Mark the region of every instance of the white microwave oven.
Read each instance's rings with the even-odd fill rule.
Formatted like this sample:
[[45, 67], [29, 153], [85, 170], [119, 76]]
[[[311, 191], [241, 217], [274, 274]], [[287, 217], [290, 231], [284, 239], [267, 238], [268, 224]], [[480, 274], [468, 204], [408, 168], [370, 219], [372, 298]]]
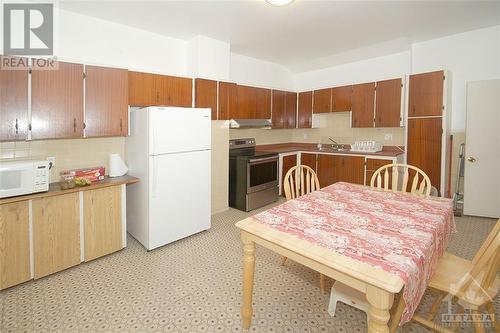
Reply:
[[0, 161], [0, 198], [3, 198], [28, 194], [47, 191], [49, 190], [49, 161], [12, 161], [6, 162]]

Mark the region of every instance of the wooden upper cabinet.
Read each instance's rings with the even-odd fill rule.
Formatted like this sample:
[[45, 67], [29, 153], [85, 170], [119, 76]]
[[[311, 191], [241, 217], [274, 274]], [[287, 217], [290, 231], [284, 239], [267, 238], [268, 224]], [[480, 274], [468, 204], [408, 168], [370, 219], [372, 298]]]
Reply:
[[272, 92], [272, 128], [281, 129], [286, 127], [286, 114], [285, 110], [286, 104], [286, 91], [274, 90]]
[[205, 79], [197, 78], [195, 81], [195, 107], [200, 108], [211, 108], [211, 120], [217, 120], [217, 81]]
[[332, 108], [331, 107], [331, 97], [332, 97], [331, 93], [332, 89], [328, 88], [326, 89], [315, 90], [313, 96], [313, 112], [316, 113], [326, 113], [331, 112]]
[[154, 75], [154, 82], [156, 93], [157, 105], [167, 106], [190, 107], [192, 106], [192, 79], [188, 78], [160, 75]]
[[297, 93], [293, 92], [286, 92], [285, 97], [285, 120], [286, 128], [296, 128], [297, 110]]
[[192, 79], [186, 78], [148, 73], [134, 72], [129, 72], [129, 104], [133, 106], [154, 106], [152, 105], [187, 107], [192, 107]]
[[375, 119], [375, 127], [399, 127], [401, 124], [402, 92], [402, 80], [399, 78], [390, 80], [378, 81], [376, 85], [376, 96]]
[[375, 88], [375, 84], [373, 81], [372, 83], [358, 84], [352, 86], [352, 119], [351, 127], [374, 127], [374, 108]]
[[219, 82], [219, 101], [218, 120], [226, 120], [234, 118], [233, 114], [237, 114], [238, 106], [238, 92], [236, 83], [224, 82]]
[[257, 88], [249, 86], [237, 85], [237, 103], [238, 107], [234, 115], [231, 115], [231, 118], [236, 119], [257, 119]]
[[297, 128], [312, 128], [312, 110], [313, 94], [311, 90], [307, 92], [302, 92], [298, 94], [298, 100], [297, 123]]
[[[6, 141], [23, 140], [27, 139], [28, 127], [28, 65], [23, 68], [18, 67], [14, 70], [4, 69], [0, 65], [0, 141]], [[27, 64], [27, 58], [21, 58], [1, 56], [0, 61], [23, 61]]]
[[144, 106], [157, 105], [156, 93], [155, 89], [154, 80], [154, 74], [150, 73], [146, 73], [129, 71], [128, 74], [128, 83], [129, 89], [128, 93], [129, 99], [129, 105], [134, 106]]
[[254, 88], [256, 91], [256, 109], [255, 118], [258, 119], [270, 119], [271, 117], [271, 89], [261, 88]]
[[350, 86], [345, 86], [332, 88], [332, 112], [340, 112], [351, 111], [351, 104], [352, 86], [348, 85]]
[[411, 117], [441, 116], [443, 111], [443, 95], [444, 75], [444, 71], [438, 71], [411, 75], [409, 81], [409, 93], [408, 116]]
[[33, 69], [31, 77], [31, 105], [32, 127], [32, 139], [67, 138], [78, 138], [83, 136], [83, 129], [84, 125], [83, 116], [83, 103], [84, 81], [83, 76], [84, 72], [82, 64], [58, 62], [56, 70]]
[[421, 169], [429, 176], [432, 186], [439, 189], [441, 182], [441, 160], [442, 138], [442, 117], [436, 118], [424, 118], [408, 119], [408, 126], [407, 149], [407, 163]]
[[124, 69], [111, 68], [92, 66], [86, 66], [85, 71], [86, 75], [85, 82], [85, 133], [87, 137], [120, 136], [126, 136], [128, 133], [128, 71]]

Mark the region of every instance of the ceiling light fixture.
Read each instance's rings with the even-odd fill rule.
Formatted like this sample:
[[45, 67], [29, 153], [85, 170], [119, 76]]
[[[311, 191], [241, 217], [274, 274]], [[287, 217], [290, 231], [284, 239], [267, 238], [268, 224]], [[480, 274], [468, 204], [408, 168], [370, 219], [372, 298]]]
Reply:
[[293, 2], [295, 0], [265, 0], [267, 3], [273, 6], [284, 6], [289, 4]]

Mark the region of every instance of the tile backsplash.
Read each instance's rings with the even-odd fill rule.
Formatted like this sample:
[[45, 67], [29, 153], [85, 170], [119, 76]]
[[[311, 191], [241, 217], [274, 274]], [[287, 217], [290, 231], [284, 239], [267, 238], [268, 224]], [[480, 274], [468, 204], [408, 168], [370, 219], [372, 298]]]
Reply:
[[29, 159], [34, 160], [39, 159], [43, 160], [50, 156], [55, 157], [55, 166], [51, 169], [50, 182], [56, 182], [60, 180], [60, 173], [62, 170], [97, 166], [105, 166], [108, 174], [108, 163], [109, 154], [113, 153], [117, 153], [124, 157], [125, 151], [125, 137], [113, 137], [111, 138], [64, 139], [60, 140], [26, 141], [12, 142], [0, 142], [0, 162], [5, 161]]

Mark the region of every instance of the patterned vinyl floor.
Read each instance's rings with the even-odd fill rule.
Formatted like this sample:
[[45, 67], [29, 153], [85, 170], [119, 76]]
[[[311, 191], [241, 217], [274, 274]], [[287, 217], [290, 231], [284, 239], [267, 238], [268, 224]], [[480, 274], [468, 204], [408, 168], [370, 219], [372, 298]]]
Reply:
[[[36, 281], [29, 282], [0, 292], [0, 332], [237, 332], [242, 331], [240, 322], [241, 288], [241, 250], [238, 232], [233, 223], [250, 215], [230, 208], [227, 212], [213, 216], [211, 229], [148, 253], [140, 244], [130, 237], [127, 248], [119, 252]], [[258, 246], [255, 279], [253, 332], [337, 332], [341, 333], [366, 332], [366, 314], [339, 302], [335, 318], [327, 313], [328, 294], [321, 294], [318, 285], [318, 273], [290, 261], [284, 266], [279, 265], [279, 256]], [[467, 259], [472, 257], [495, 222], [491, 219], [465, 217], [456, 219], [459, 231], [454, 237], [448, 250]], [[401, 331], [406, 332], [428, 332], [416, 324], [408, 324]], [[425, 311], [433, 299], [433, 295], [425, 295], [420, 311]], [[500, 307], [499, 296], [494, 301], [498, 315]], [[471, 332], [473, 328], [465, 327], [461, 332]]]

